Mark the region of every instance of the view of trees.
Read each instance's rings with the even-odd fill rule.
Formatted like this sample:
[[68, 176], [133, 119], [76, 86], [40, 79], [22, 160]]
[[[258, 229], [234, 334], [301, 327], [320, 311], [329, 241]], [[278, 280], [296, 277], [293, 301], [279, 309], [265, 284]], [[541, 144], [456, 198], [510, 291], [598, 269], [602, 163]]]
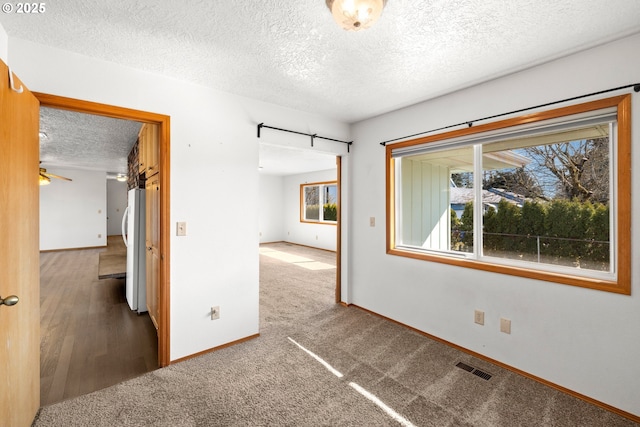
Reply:
[[494, 188], [501, 189], [521, 195], [527, 198], [536, 199], [548, 200], [542, 188], [535, 177], [535, 175], [524, 168], [520, 167], [512, 170], [500, 171], [492, 171], [493, 173], [488, 174], [484, 177], [483, 184], [483, 189]]
[[[530, 159], [531, 163], [523, 167], [485, 172], [483, 178], [483, 189], [497, 188], [521, 195], [527, 198], [545, 200], [562, 199], [598, 202], [607, 204], [609, 200], [609, 138], [599, 138], [528, 147], [516, 151]], [[458, 187], [473, 188], [472, 172], [451, 174], [452, 183]]]
[[530, 169], [529, 174], [547, 194], [556, 194], [555, 198], [576, 199], [580, 201], [592, 201], [602, 203], [608, 203], [609, 199], [609, 138], [599, 138], [524, 148], [524, 151], [535, 161]]
[[[503, 198], [496, 206], [483, 206], [483, 250], [486, 255], [490, 255], [607, 271], [609, 267], [609, 192], [609, 138], [599, 138], [528, 147], [513, 151], [530, 159], [529, 163], [522, 167], [483, 172], [483, 189], [499, 189], [521, 196], [525, 201], [520, 206]], [[473, 203], [467, 203], [460, 219], [452, 210], [451, 223], [451, 246], [453, 250], [469, 252], [473, 251]], [[452, 173], [451, 182], [458, 187], [473, 188], [472, 173]]]
[[319, 214], [320, 186], [308, 186], [304, 188], [305, 205], [304, 203], [305, 213], [305, 219], [310, 220], [319, 220]]

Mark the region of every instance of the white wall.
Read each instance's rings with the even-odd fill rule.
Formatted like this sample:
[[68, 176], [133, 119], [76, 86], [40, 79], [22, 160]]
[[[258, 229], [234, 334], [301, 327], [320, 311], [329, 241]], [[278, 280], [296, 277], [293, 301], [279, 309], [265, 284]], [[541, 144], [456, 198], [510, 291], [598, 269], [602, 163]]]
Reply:
[[127, 182], [123, 182], [112, 179], [107, 179], [107, 236], [121, 235], [122, 231], [122, 218], [128, 203], [127, 196]]
[[260, 174], [259, 186], [260, 190], [260, 214], [259, 223], [260, 243], [283, 241], [328, 250], [335, 251], [337, 246], [336, 226], [328, 224], [317, 224], [300, 222], [300, 185], [309, 183], [333, 181], [337, 180], [337, 170], [333, 169], [286, 176], [276, 176]]
[[292, 175], [284, 177], [283, 181], [284, 191], [284, 216], [283, 214], [284, 222], [284, 240], [288, 242], [334, 251], [336, 250], [337, 232], [336, 226], [331, 224], [317, 224], [300, 221], [300, 185], [305, 184], [319, 182], [336, 181], [337, 177], [337, 169], [319, 171], [302, 174]]
[[0, 60], [1, 60], [7, 64], [8, 62], [8, 36], [2, 25], [0, 23]]
[[279, 176], [259, 174], [259, 239], [260, 243], [277, 242], [284, 241], [284, 210], [283, 177]]
[[[381, 141], [444, 126], [637, 82], [640, 65], [640, 34], [499, 79], [356, 124], [352, 133], [357, 146], [352, 155], [351, 229], [350, 302], [595, 399], [640, 417], [640, 277], [637, 270], [632, 272], [632, 296], [627, 296], [394, 256], [385, 254], [385, 149], [379, 145]], [[640, 173], [640, 94], [633, 93], [632, 165], [633, 212], [640, 212]], [[632, 230], [620, 230], [632, 234], [632, 266], [640, 266], [640, 216], [632, 214]], [[512, 335], [498, 332], [500, 316], [512, 319]], [[474, 309], [485, 310], [485, 326], [474, 325]], [[368, 226], [371, 216], [378, 218], [375, 228]]]
[[[258, 209], [251, 209], [247, 202], [259, 200], [257, 124], [262, 122], [276, 127], [307, 130], [336, 139], [350, 140], [350, 126], [337, 121], [240, 97], [65, 51], [10, 37], [13, 68], [31, 90], [58, 95], [164, 114], [171, 116], [171, 192], [170, 221], [174, 230], [176, 221], [187, 221], [187, 236], [177, 237], [171, 232], [170, 276], [170, 358], [173, 360], [259, 333], [258, 317]], [[317, 141], [316, 148], [346, 154], [346, 147]], [[211, 305], [220, 305], [222, 317], [211, 322], [209, 314]], [[294, 141], [283, 138], [285, 144], [306, 146], [309, 139], [299, 138]]]
[[40, 186], [40, 250], [49, 250], [106, 246], [106, 173], [102, 172], [57, 168], [47, 168], [48, 172], [70, 178], [71, 182], [52, 178], [50, 185]]

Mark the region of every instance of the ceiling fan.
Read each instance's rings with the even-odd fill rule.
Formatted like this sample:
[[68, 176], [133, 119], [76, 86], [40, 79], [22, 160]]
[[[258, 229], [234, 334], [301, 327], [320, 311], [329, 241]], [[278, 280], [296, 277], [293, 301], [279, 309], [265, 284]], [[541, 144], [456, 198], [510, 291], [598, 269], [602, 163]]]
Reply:
[[72, 179], [47, 172], [46, 168], [39, 167], [39, 184], [42, 185], [46, 185], [50, 184], [52, 178], [60, 179], [68, 181], [72, 181]]

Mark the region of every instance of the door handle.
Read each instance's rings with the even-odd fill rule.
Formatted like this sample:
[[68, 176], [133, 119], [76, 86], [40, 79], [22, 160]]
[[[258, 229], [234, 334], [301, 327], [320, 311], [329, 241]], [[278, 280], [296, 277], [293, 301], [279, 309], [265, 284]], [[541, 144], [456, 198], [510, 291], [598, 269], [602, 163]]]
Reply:
[[0, 297], [0, 305], [12, 306], [18, 303], [19, 302], [19, 298], [16, 296], [14, 294], [3, 299], [4, 298]]

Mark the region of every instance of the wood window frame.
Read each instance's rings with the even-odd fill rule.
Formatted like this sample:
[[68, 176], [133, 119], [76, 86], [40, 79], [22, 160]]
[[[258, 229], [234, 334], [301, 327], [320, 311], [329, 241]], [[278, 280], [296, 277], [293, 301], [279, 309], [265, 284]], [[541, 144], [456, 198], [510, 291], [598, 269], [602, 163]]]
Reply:
[[[399, 256], [498, 273], [622, 294], [631, 295], [631, 289], [631, 209], [631, 95], [623, 95], [555, 109], [533, 113], [517, 117], [397, 143], [386, 145], [386, 254]], [[617, 145], [615, 171], [617, 179], [616, 215], [615, 220], [616, 246], [616, 280], [609, 280], [527, 268], [491, 263], [483, 260], [454, 258], [443, 254], [424, 253], [397, 248], [395, 232], [396, 221], [395, 176], [394, 160], [391, 155], [394, 149], [436, 142], [548, 120], [611, 107], [617, 107]]]

